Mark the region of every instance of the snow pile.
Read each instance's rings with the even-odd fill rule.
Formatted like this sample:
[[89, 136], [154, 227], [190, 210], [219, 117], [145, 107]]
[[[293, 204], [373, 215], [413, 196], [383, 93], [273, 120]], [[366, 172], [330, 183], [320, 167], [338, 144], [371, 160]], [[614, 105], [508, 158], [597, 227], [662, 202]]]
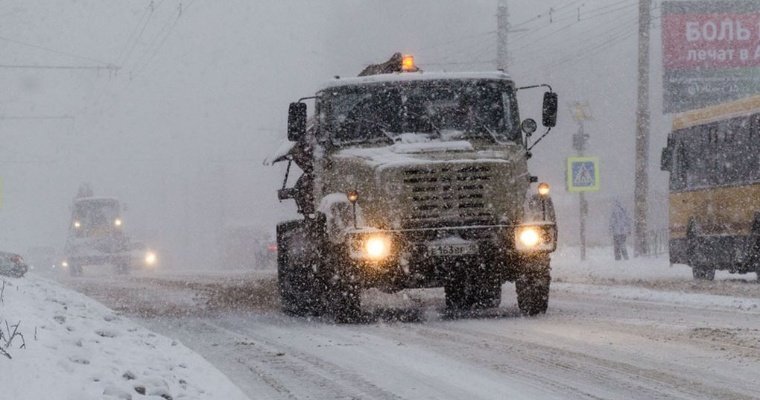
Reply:
[[679, 264], [671, 265], [667, 254], [651, 257], [642, 257], [621, 261], [614, 261], [612, 248], [588, 248], [586, 261], [580, 261], [580, 253], [578, 247], [560, 247], [552, 256], [552, 271], [553, 279], [552, 290], [587, 294], [626, 300], [657, 302], [690, 306], [706, 309], [728, 309], [750, 311], [760, 310], [760, 299], [754, 286], [755, 274], [732, 274], [726, 271], [717, 271], [715, 282], [695, 281], [688, 266]]
[[22, 279], [4, 279], [5, 287], [0, 304], [0, 326], [4, 332], [0, 345], [4, 347], [18, 323], [18, 333], [6, 349], [11, 359], [0, 352], [0, 397], [11, 399], [138, 399], [246, 399], [247, 397], [222, 374], [201, 357], [177, 342], [153, 333], [114, 313], [102, 305], [80, 294], [60, 287], [39, 277], [31, 275]]

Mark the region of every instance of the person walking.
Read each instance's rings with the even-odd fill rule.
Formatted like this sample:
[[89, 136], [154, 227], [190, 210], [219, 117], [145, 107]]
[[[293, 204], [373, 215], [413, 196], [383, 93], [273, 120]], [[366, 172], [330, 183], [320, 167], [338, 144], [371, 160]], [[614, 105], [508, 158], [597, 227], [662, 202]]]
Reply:
[[619, 200], [615, 200], [613, 204], [612, 211], [610, 218], [609, 225], [610, 232], [613, 238], [614, 252], [615, 259], [620, 260], [622, 258], [626, 260], [628, 259], [626, 244], [627, 237], [631, 232], [631, 220], [627, 212]]

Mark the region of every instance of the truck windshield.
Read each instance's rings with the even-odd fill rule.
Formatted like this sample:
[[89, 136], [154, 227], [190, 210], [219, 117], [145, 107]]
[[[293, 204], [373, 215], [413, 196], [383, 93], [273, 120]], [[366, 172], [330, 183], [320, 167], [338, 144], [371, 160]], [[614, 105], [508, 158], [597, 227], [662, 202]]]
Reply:
[[74, 206], [73, 217], [75, 221], [79, 222], [80, 226], [85, 230], [105, 228], [112, 228], [115, 219], [119, 217], [119, 206], [116, 201], [108, 199], [109, 200], [81, 200], [76, 202]]
[[323, 92], [321, 104], [326, 132], [333, 144], [342, 145], [361, 143], [392, 143], [406, 138], [440, 140], [444, 141], [480, 138], [502, 143], [518, 140], [520, 136], [514, 91], [507, 82], [491, 80], [432, 80], [426, 81], [389, 82], [356, 86], [330, 88]]

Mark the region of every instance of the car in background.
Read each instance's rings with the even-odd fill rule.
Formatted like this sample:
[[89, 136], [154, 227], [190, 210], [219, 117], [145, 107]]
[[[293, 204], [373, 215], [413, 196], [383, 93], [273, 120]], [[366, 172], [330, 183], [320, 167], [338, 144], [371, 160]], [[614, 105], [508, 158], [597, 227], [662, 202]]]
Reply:
[[0, 252], [0, 275], [15, 277], [23, 277], [29, 269], [23, 258], [19, 254], [4, 252]]
[[55, 270], [57, 261], [60, 256], [54, 247], [50, 246], [34, 246], [28, 248], [24, 256], [24, 258], [31, 269], [40, 272], [49, 272]]

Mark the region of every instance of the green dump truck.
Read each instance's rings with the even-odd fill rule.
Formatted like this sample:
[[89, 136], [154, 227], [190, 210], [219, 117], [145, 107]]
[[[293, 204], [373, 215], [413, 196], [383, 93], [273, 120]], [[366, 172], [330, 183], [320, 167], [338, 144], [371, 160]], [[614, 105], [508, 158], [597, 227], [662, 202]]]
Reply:
[[[461, 73], [421, 72], [408, 57], [397, 54], [388, 62], [367, 67], [357, 78], [334, 78], [315, 95], [289, 105], [288, 146], [273, 161], [287, 163], [286, 177], [277, 197], [296, 201], [300, 218], [277, 225], [278, 279], [283, 310], [296, 315], [332, 314], [339, 322], [361, 319], [361, 290], [370, 287], [393, 293], [402, 289], [444, 287], [447, 308], [456, 311], [498, 307], [504, 282], [515, 282], [519, 309], [528, 316], [547, 311], [550, 279], [550, 254], [556, 249], [557, 227], [548, 184], [532, 185], [539, 180], [527, 170], [531, 147], [543, 138], [556, 123], [557, 96], [547, 84], [519, 88], [505, 72]], [[520, 120], [516, 95], [519, 90], [545, 87], [542, 124], [548, 129], [538, 140], [530, 141], [538, 125], [533, 119]], [[302, 173], [293, 186], [289, 187], [294, 163]], [[307, 103], [314, 100], [314, 115], [307, 117]]]

